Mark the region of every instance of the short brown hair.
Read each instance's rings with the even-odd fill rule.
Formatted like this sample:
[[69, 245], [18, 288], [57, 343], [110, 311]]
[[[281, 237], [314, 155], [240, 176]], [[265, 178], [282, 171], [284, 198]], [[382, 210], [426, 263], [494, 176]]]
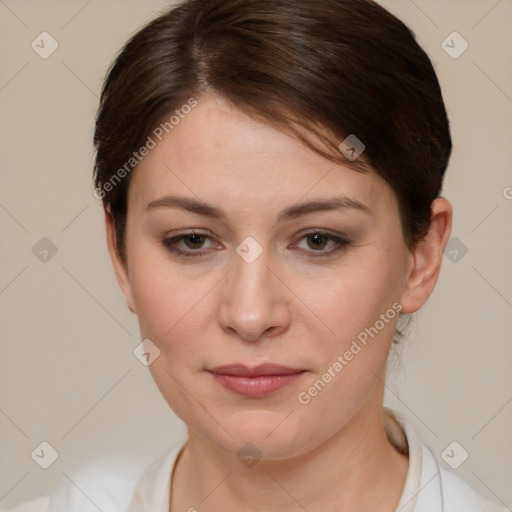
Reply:
[[[375, 171], [392, 187], [398, 200], [404, 239], [410, 249], [427, 234], [430, 224], [432, 201], [439, 196], [452, 147], [448, 120], [438, 80], [429, 58], [417, 43], [412, 32], [400, 20], [371, 0], [188, 0], [154, 19], [128, 41], [111, 67], [103, 87], [94, 138], [96, 153], [94, 176], [96, 190], [114, 218], [118, 252], [125, 259], [124, 235], [127, 213], [127, 195], [131, 174], [124, 171], [122, 180], [112, 181], [116, 172], [132, 160], [135, 151], [144, 145], [155, 128], [194, 96], [198, 98], [209, 90], [225, 98], [242, 111], [267, 121], [289, 132], [331, 160], [342, 162], [360, 172]], [[364, 143], [365, 151], [359, 159], [351, 162], [337, 149], [340, 142], [351, 133]]]

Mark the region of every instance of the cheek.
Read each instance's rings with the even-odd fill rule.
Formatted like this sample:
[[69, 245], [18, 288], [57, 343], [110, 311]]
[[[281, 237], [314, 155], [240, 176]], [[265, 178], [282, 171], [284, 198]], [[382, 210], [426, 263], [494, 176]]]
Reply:
[[162, 252], [148, 247], [139, 251], [133, 251], [131, 269], [131, 287], [138, 318], [140, 332], [143, 339], [149, 338], [160, 350], [159, 365], [169, 370], [182, 372], [185, 361], [187, 366], [196, 368], [201, 365], [201, 350], [200, 346], [207, 325], [210, 321], [213, 314], [212, 295], [211, 290], [215, 283], [214, 277], [193, 279], [176, 265], [171, 265]]
[[317, 366], [316, 370], [304, 384], [297, 399], [299, 410], [303, 415], [304, 421], [314, 430], [318, 427], [315, 418], [321, 418], [326, 430], [332, 429], [332, 433], [347, 421], [371, 400], [379, 397], [373, 391], [380, 386], [385, 376], [385, 369], [400, 305], [394, 300], [395, 294], [385, 272], [380, 272], [374, 267], [360, 272], [354, 269], [342, 279], [326, 281], [323, 293], [319, 295], [317, 287], [304, 302], [313, 301], [315, 295], [320, 298], [316, 306], [323, 322], [330, 327], [330, 334], [315, 345], [310, 347], [310, 353], [316, 355]]
[[366, 328], [372, 326], [396, 301], [400, 295], [397, 276], [392, 268], [392, 264], [384, 257], [378, 255], [376, 250], [374, 255], [366, 258], [360, 258], [357, 264], [344, 266], [316, 279], [306, 279], [301, 283], [299, 295], [302, 301], [309, 306], [332, 336], [335, 344], [345, 343], [355, 337]]
[[142, 335], [156, 334], [161, 339], [177, 320], [178, 315], [185, 306], [185, 297], [189, 288], [183, 286], [177, 273], [173, 273], [169, 263], [165, 261], [165, 254], [157, 242], [139, 234], [137, 229], [132, 227], [131, 237], [127, 238], [130, 285], [137, 313]]
[[133, 280], [132, 289], [142, 336], [155, 338], [155, 343], [167, 344], [166, 340], [177, 339], [193, 339], [196, 324], [192, 321], [203, 308], [202, 302], [208, 290], [204, 283], [191, 283], [186, 279], [175, 276], [171, 277], [167, 276], [164, 269], [161, 273], [154, 267], [150, 270], [145, 271]]
[[205, 325], [212, 306], [207, 300], [208, 284], [202, 281], [192, 281], [176, 273], [169, 275], [168, 265], [160, 265], [156, 262], [149, 262], [147, 257], [143, 266], [134, 265], [132, 277], [132, 289], [137, 311], [139, 326], [142, 339], [149, 339], [160, 349], [160, 354], [149, 367], [152, 376], [163, 397], [178, 416], [192, 422], [208, 422], [208, 417], [203, 417], [190, 396], [203, 396], [195, 382], [193, 373], [203, 366], [201, 341], [204, 337]]

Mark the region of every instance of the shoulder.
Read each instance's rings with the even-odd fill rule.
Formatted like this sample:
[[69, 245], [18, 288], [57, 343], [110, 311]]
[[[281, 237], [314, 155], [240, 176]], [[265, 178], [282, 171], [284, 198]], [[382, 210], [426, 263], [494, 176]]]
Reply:
[[24, 502], [14, 507], [7, 510], [6, 512], [49, 512], [49, 506], [50, 496], [40, 496], [39, 498], [32, 500]]
[[112, 512], [124, 512], [140, 474], [140, 469], [131, 475], [125, 468], [111, 464], [106, 465], [99, 463], [91, 464], [67, 475], [67, 478], [49, 493], [34, 500], [23, 502], [5, 512], [96, 512], [100, 510]]
[[[102, 458], [90, 462], [75, 471], [63, 472], [64, 476], [63, 481], [48, 494], [19, 504], [4, 512], [97, 512], [101, 510], [107, 512], [127, 512], [135, 490], [141, 482], [147, 478], [149, 466], [119, 458]], [[164, 456], [175, 450], [174, 444]], [[5, 510], [0, 507], [0, 511]]]
[[407, 442], [407, 450], [409, 454], [409, 471], [403, 496], [400, 504], [405, 507], [403, 511], [420, 512], [511, 512], [509, 508], [504, 508], [487, 500], [481, 495], [465, 480], [454, 471], [445, 467], [435, 456], [428, 446], [422, 442], [412, 426], [401, 414], [386, 408], [385, 413], [388, 417], [396, 421], [403, 429]]
[[[507, 509], [501, 508], [497, 505], [485, 500], [484, 497], [465, 480], [452, 470], [445, 468], [426, 445], [422, 444], [423, 457], [422, 472], [427, 475], [436, 475], [431, 490], [436, 489], [440, 499], [441, 505], [442, 512], [511, 512]], [[440, 482], [437, 487], [434, 482]]]
[[442, 487], [444, 505], [447, 512], [460, 512], [464, 511], [487, 512], [510, 512], [510, 509], [498, 505], [489, 501], [481, 495], [467, 482], [452, 471], [441, 467], [440, 470], [440, 475]]

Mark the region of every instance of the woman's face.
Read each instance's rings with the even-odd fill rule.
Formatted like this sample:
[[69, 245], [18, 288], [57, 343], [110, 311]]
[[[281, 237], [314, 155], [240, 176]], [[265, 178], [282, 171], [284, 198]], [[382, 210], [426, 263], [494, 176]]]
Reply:
[[[219, 99], [203, 96], [196, 107], [153, 148], [134, 172], [129, 190], [126, 238], [127, 270], [122, 286], [130, 308], [138, 315], [142, 338], [151, 340], [161, 352], [149, 368], [166, 401], [193, 432], [234, 453], [250, 441], [269, 459], [284, 459], [313, 449], [359, 418], [380, 413], [383, 371], [413, 259], [403, 241], [397, 202], [390, 187], [375, 173], [360, 173], [342, 165], [336, 165], [277, 130], [247, 117]], [[250, 369], [263, 364], [282, 365], [297, 373], [277, 376], [279, 370], [262, 370], [268, 377], [230, 376], [234, 368], [211, 372], [222, 366], [242, 365]]]

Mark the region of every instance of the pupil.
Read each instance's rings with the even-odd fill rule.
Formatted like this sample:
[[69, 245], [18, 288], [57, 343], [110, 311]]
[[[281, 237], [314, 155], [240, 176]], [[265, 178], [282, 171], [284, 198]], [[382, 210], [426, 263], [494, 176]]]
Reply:
[[322, 245], [322, 241], [324, 241], [324, 236], [319, 234], [314, 234], [313, 236], [312, 234], [313, 244], [317, 247], [321, 245]]
[[191, 245], [194, 245], [201, 244], [201, 241], [202, 235], [195, 234], [193, 235], [189, 235], [189, 240], [191, 243]]

